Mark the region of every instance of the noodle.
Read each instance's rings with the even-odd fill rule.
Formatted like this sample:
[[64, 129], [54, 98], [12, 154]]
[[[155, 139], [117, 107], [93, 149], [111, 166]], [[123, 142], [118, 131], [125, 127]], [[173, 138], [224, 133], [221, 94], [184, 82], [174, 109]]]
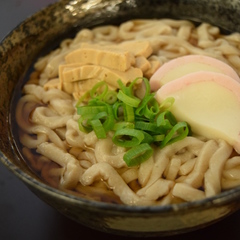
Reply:
[[[220, 29], [207, 23], [203, 23], [196, 27], [189, 21], [165, 19], [159, 20], [139, 20], [126, 21], [119, 26], [103, 26], [92, 29], [83, 29], [72, 39], [66, 39], [60, 44], [59, 48], [40, 58], [34, 65], [34, 71], [23, 88], [23, 96], [19, 99], [16, 110], [16, 120], [18, 125], [22, 152], [27, 162], [38, 175], [50, 185], [71, 193], [101, 201], [113, 202], [131, 205], [163, 205], [187, 201], [193, 201], [215, 195], [227, 189], [240, 185], [240, 157], [236, 155], [232, 147], [222, 140], [217, 141], [196, 136], [187, 137], [162, 149], [154, 147], [154, 155], [138, 166], [129, 168], [123, 159], [126, 148], [115, 146], [111, 140], [112, 132], [108, 133], [107, 139], [98, 139], [94, 132], [86, 133], [79, 130], [78, 117], [75, 106], [79, 98], [100, 81], [99, 76], [105, 77], [111, 89], [116, 89], [118, 85], [112, 82], [114, 76], [117, 80], [121, 75], [126, 84], [134, 78], [142, 76], [150, 78], [159, 67], [170, 60], [184, 55], [197, 54], [211, 56], [225, 62], [234, 68], [236, 72], [240, 75], [240, 34], [221, 35]], [[84, 50], [93, 52], [98, 48], [94, 64], [84, 63], [74, 62], [80, 52], [84, 55]], [[114, 64], [115, 55], [119, 58], [124, 52], [132, 55], [121, 56], [128, 61], [125, 65]], [[108, 60], [107, 56], [112, 58], [111, 68], [117, 68], [105, 71], [106, 66], [97, 67], [97, 63], [107, 64]], [[141, 89], [137, 89], [138, 94], [143, 94]], [[86, 69], [91, 69], [90, 75]], [[80, 75], [85, 77], [79, 80]]]

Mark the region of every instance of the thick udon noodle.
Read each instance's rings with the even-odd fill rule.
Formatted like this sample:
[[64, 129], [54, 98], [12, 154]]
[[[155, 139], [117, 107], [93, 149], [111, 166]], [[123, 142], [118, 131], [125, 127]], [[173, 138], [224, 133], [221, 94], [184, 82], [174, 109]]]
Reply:
[[[222, 140], [217, 141], [196, 136], [192, 136], [161, 149], [154, 147], [154, 156], [139, 166], [128, 168], [123, 160], [124, 148], [113, 145], [110, 132], [107, 139], [97, 139], [94, 132], [86, 133], [80, 131], [77, 123], [78, 116], [75, 109], [76, 99], [70, 94], [58, 88], [58, 66], [64, 63], [66, 54], [76, 49], [84, 42], [106, 45], [118, 44], [127, 40], [138, 40], [143, 39], [150, 42], [153, 52], [148, 59], [156, 68], [143, 74], [149, 78], [158, 67], [169, 60], [180, 56], [192, 54], [200, 54], [214, 57], [227, 63], [231, 66], [240, 74], [240, 34], [222, 35], [217, 27], [204, 23], [197, 27], [188, 21], [183, 21], [164, 19], [162, 20], [134, 20], [123, 23], [119, 26], [105, 26], [82, 30], [72, 39], [67, 39], [62, 42], [59, 48], [38, 60], [35, 64], [35, 70], [31, 75], [29, 81], [23, 86], [23, 94], [17, 105], [16, 115], [22, 147], [21, 152], [31, 168], [41, 176], [49, 184], [74, 194], [97, 200], [132, 205], [160, 205], [197, 200], [215, 195], [227, 189], [240, 185], [240, 158], [228, 144]], [[92, 86], [89, 81], [88, 86]]]

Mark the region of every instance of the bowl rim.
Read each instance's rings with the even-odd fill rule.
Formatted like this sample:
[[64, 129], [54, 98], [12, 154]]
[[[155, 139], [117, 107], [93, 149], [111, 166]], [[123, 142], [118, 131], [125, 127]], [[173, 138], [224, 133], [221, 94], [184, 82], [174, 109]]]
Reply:
[[[57, 195], [62, 199], [71, 201], [75, 203], [100, 210], [106, 209], [109, 211], [124, 213], [141, 214], [154, 214], [174, 212], [174, 213], [181, 212], [186, 210], [202, 208], [209, 208], [213, 206], [221, 206], [240, 199], [240, 186], [227, 190], [211, 197], [207, 197], [201, 200], [194, 201], [175, 204], [161, 205], [154, 205], [140, 206], [109, 203], [86, 199], [86, 198], [76, 196], [65, 192], [40, 181], [32, 177], [10, 161], [4, 153], [0, 149], [0, 160], [6, 167], [9, 170], [13, 173], [28, 186], [35, 188], [36, 187], [41, 191], [51, 195]], [[10, 32], [1, 40], [1, 44], [17, 29], [26, 22], [31, 21], [31, 19], [50, 7], [53, 7], [58, 4], [64, 4], [72, 1], [62, 0], [58, 1], [60, 2], [53, 3], [35, 13], [21, 22]], [[11, 150], [17, 155], [15, 149]], [[8, 130], [9, 137], [11, 134], [10, 130]], [[237, 207], [240, 208], [240, 205]]]

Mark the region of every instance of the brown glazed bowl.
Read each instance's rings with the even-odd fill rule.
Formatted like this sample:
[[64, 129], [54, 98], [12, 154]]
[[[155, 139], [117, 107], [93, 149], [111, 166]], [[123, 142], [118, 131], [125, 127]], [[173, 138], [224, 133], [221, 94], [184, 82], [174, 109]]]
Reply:
[[92, 201], [74, 196], [55, 189], [45, 184], [33, 174], [18, 154], [14, 146], [13, 130], [10, 121], [11, 117], [10, 110], [13, 93], [33, 63], [39, 55], [57, 46], [61, 40], [67, 36], [73, 36], [79, 29], [104, 24], [117, 24], [133, 18], [175, 18], [192, 20], [198, 22], [205, 21], [230, 31], [240, 31], [240, 1], [234, 0], [216, 0], [212, 1], [206, 0], [130, 0], [126, 1], [120, 0], [98, 0], [94, 1], [80, 0], [73, 1], [63, 0], [49, 6], [26, 20], [12, 31], [3, 41], [0, 46], [0, 156], [2, 163], [27, 185], [34, 194], [66, 216], [88, 227], [111, 233], [138, 237], [171, 235], [195, 230], [210, 225], [236, 211], [240, 208], [240, 187], [222, 193], [216, 196], [199, 201], [176, 205], [140, 207], [117, 205]]

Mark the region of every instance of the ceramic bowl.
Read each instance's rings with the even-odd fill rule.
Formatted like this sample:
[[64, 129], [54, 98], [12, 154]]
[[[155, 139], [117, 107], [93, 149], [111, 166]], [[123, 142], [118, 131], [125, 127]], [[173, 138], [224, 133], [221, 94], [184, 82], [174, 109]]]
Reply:
[[150, 0], [146, 1], [136, 0], [124, 1], [120, 0], [72, 1], [63, 0], [47, 7], [26, 20], [12, 31], [2, 42], [0, 48], [0, 156], [2, 163], [24, 182], [34, 194], [66, 216], [84, 225], [98, 230], [117, 234], [140, 237], [149, 236], [159, 236], [175, 234], [191, 231], [207, 226], [227, 216], [240, 208], [240, 187], [222, 193], [214, 197], [194, 202], [176, 205], [139, 207], [117, 205], [92, 201], [74, 196], [53, 188], [45, 184], [33, 174], [18, 154], [14, 146], [13, 130], [9, 120], [11, 116], [10, 111], [12, 96], [18, 84], [24, 77], [34, 61], [39, 55], [57, 46], [61, 40], [67, 36], [73, 36], [81, 28], [104, 24], [118, 24], [132, 18], [166, 18], [188, 19], [197, 22], [205, 21], [217, 25], [223, 29], [231, 31], [240, 31], [240, 20], [239, 16], [240, 6], [240, 1], [228, 0], [224, 1], [218, 0], [213, 1], [205, 0]]

